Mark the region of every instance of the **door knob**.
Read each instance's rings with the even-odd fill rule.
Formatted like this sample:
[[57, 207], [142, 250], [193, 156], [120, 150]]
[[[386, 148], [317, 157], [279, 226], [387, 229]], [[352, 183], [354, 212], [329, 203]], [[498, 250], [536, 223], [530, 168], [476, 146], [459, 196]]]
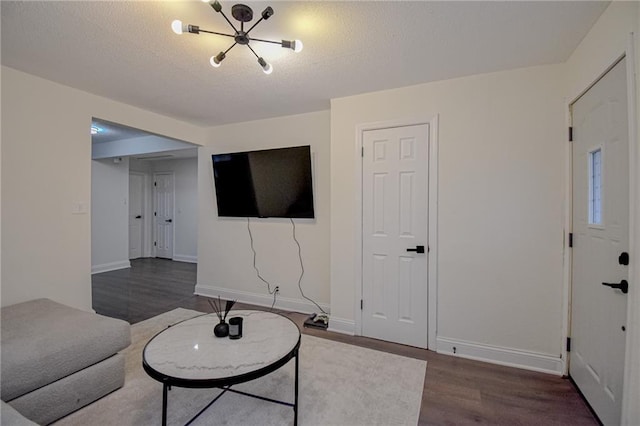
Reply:
[[425, 249], [424, 246], [420, 245], [419, 245], [415, 247], [417, 248], [409, 248], [405, 250], [408, 252], [415, 252], [421, 254], [425, 253]]
[[172, 223], [172, 219], [166, 219], [165, 222], [170, 223]]
[[610, 287], [615, 289], [619, 289], [623, 292], [621, 293], [627, 294], [628, 292], [628, 282], [625, 280], [621, 280], [621, 282], [619, 283], [604, 283], [603, 281], [602, 285]]
[[618, 260], [620, 265], [625, 265], [625, 266], [629, 264], [629, 254], [626, 252], [622, 252], [619, 257]]

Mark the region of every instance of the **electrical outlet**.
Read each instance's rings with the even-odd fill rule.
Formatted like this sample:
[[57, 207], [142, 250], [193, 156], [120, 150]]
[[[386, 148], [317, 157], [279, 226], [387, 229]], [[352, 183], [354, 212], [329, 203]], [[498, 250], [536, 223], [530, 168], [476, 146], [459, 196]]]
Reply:
[[276, 286], [275, 289], [275, 293], [279, 293], [279, 286]]

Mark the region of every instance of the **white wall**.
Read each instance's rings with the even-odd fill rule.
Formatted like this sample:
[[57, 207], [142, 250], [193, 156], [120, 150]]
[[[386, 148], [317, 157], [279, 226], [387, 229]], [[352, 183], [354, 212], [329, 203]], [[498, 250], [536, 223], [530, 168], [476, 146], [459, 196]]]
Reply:
[[[129, 171], [135, 171], [147, 174], [148, 203], [151, 204], [154, 172], [170, 172], [174, 174], [175, 201], [174, 234], [174, 260], [197, 263], [197, 158], [193, 158], [159, 161], [138, 161], [124, 156], [121, 163], [114, 163], [112, 159], [92, 160], [92, 273], [125, 268], [130, 266], [128, 233], [129, 225]], [[152, 247], [152, 226], [150, 219], [145, 224], [145, 247]], [[153, 207], [149, 205], [149, 209], [143, 213], [146, 218], [153, 218]], [[152, 256], [151, 251], [144, 250], [143, 256]]]
[[2, 96], [2, 215], [1, 248], [3, 260], [2, 271], [2, 306], [40, 297], [46, 297], [86, 310], [91, 310], [91, 225], [89, 208], [91, 201], [91, 140], [89, 130], [92, 116], [162, 135], [199, 144], [204, 140], [205, 130], [193, 125], [61, 85], [2, 66], [1, 74]]
[[355, 321], [359, 311], [354, 300], [356, 251], [354, 226], [356, 185], [355, 129], [359, 124], [439, 115], [438, 262], [437, 292], [438, 296], [437, 329], [439, 351], [450, 352], [452, 342], [457, 343], [459, 355], [477, 356], [480, 351], [487, 358], [513, 354], [510, 350], [515, 349], [521, 363], [530, 363], [529, 367], [555, 371], [560, 368], [562, 308], [563, 198], [563, 160], [566, 129], [564, 119], [562, 66], [555, 65], [493, 73], [332, 100], [331, 117], [331, 313], [344, 323]]
[[[0, 225], [2, 222], [2, 183], [1, 185], [2, 179], [1, 180], [2, 173], [2, 138], [0, 135]], [[2, 257], [2, 251], [0, 247], [0, 290], [2, 287], [2, 265], [1, 261]], [[0, 291], [0, 306], [4, 306], [2, 299], [2, 295]], [[2, 117], [2, 102], [0, 102], [0, 117]], [[2, 226], [0, 226], [0, 241], [2, 241]], [[2, 94], [1, 83], [0, 85], [0, 99]], [[2, 71], [0, 67], [0, 80]]]
[[129, 216], [129, 159], [125, 157], [119, 163], [115, 163], [112, 159], [92, 161], [91, 198], [91, 257], [92, 273], [102, 272], [129, 267], [129, 242], [128, 238]]
[[[640, 82], [638, 78], [640, 51], [640, 41], [637, 36], [640, 29], [640, 8], [637, 2], [612, 2], [574, 52], [567, 62], [567, 87], [566, 94], [568, 102], [572, 101], [583, 92], [623, 54], [627, 51], [630, 34], [634, 33], [635, 50], [628, 51], [628, 55], [634, 56], [636, 76], [631, 81], [636, 87], [636, 106], [640, 93]], [[630, 139], [631, 205], [630, 224], [631, 228], [630, 249], [631, 260], [629, 268], [629, 282], [632, 284], [628, 296], [627, 345], [622, 420], [622, 425], [637, 425], [640, 414], [640, 336], [640, 292], [637, 287], [640, 282], [640, 145], [637, 129], [639, 116], [637, 108], [630, 120], [636, 127], [636, 134]]]
[[152, 165], [153, 161], [138, 160], [134, 158], [130, 157], [129, 160], [129, 170], [141, 173], [148, 174], [153, 174], [153, 167]]
[[[199, 149], [198, 179], [199, 211], [198, 273], [196, 293], [226, 296], [249, 302], [271, 305], [272, 299], [267, 293], [266, 285], [258, 279], [252, 265], [253, 260], [247, 228], [247, 219], [218, 218], [212, 172], [211, 154], [219, 153], [304, 145], [311, 145], [314, 175], [315, 220], [295, 219], [297, 235], [301, 245], [304, 262], [305, 274], [302, 284], [305, 295], [325, 306], [329, 303], [329, 252], [330, 210], [329, 183], [330, 165], [329, 160], [330, 131], [329, 110], [315, 113], [305, 114], [217, 127], [209, 130], [209, 140], [206, 146]], [[257, 255], [257, 264], [263, 277], [281, 288], [277, 306], [309, 312], [318, 312], [317, 308], [302, 298], [297, 286], [300, 270], [297, 248], [292, 238], [292, 226], [288, 219], [250, 219]]]
[[175, 197], [174, 240], [174, 261], [197, 262], [198, 230], [198, 158], [187, 158], [165, 161], [151, 161], [154, 172], [173, 172], [174, 176]]

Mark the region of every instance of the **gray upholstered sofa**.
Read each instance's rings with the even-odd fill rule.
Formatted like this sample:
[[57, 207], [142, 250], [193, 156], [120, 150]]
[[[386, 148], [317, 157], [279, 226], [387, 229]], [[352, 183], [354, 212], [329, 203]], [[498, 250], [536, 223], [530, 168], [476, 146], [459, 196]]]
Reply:
[[[1, 308], [1, 339], [0, 343], [1, 357], [1, 399], [26, 418], [38, 424], [48, 424], [88, 404], [121, 387], [124, 383], [125, 368], [123, 355], [118, 353], [130, 345], [130, 326], [127, 322], [83, 311], [60, 304], [48, 299], [39, 299]], [[10, 415], [16, 425], [18, 416], [2, 402], [3, 426]]]

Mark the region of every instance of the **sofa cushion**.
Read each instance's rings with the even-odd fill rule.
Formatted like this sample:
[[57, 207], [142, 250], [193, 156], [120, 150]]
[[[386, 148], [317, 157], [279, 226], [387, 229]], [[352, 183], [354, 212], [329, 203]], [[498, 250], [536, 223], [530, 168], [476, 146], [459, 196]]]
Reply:
[[127, 322], [83, 311], [63, 305], [48, 299], [39, 299], [1, 308], [1, 335], [0, 339], [1, 361], [1, 400], [8, 401], [67, 376], [73, 373], [110, 357], [130, 345], [130, 326]]
[[[12, 400], [9, 404], [27, 418], [40, 425], [47, 425], [99, 399], [123, 386], [125, 379], [125, 358], [121, 352], [103, 361], [81, 370], [57, 381], [21, 396]], [[95, 422], [86, 422], [88, 426], [102, 426]]]
[[38, 425], [25, 417], [14, 408], [8, 404], [3, 401], [0, 401], [0, 421], [3, 426], [38, 426]]

